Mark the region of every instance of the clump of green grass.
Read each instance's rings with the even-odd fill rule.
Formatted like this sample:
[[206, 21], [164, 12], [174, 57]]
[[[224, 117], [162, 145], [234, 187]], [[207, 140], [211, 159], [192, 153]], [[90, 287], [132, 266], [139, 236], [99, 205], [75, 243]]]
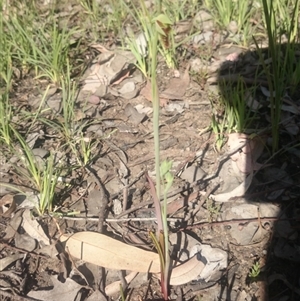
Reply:
[[224, 88], [224, 103], [227, 121], [228, 123], [227, 133], [236, 132], [240, 133], [245, 132], [250, 129], [256, 117], [256, 112], [252, 112], [247, 105], [247, 98], [252, 94], [254, 97], [256, 88], [254, 87], [250, 88], [246, 86], [242, 79], [240, 78], [236, 85], [227, 85], [228, 89]]
[[79, 29], [75, 27], [69, 29], [66, 25], [61, 27], [58, 22], [51, 13], [46, 19], [39, 17], [38, 11], [25, 8], [26, 10], [22, 15], [15, 13], [11, 13], [3, 22], [6, 28], [2, 33], [8, 42], [7, 46], [11, 51], [10, 55], [15, 64], [20, 68], [23, 75], [25, 75], [33, 69], [36, 78], [45, 78], [57, 85], [60, 85], [61, 81], [64, 77], [71, 49], [77, 42], [74, 38], [75, 34], [79, 34]]
[[128, 17], [127, 10], [127, 6], [131, 2], [120, 1], [116, 0], [102, 1], [100, 6], [98, 0], [79, 0], [80, 4], [83, 8], [84, 12], [82, 19], [84, 19], [83, 25], [91, 36], [92, 41], [105, 40], [109, 36], [117, 36], [122, 30], [124, 22]]
[[0, 144], [5, 143], [6, 146], [9, 147], [12, 145], [12, 116], [12, 109], [11, 105], [9, 101], [8, 93], [3, 93], [0, 97]]
[[[241, 78], [236, 84], [219, 83], [222, 93], [214, 102], [212, 102], [213, 111], [211, 123], [211, 128], [216, 137], [215, 142], [216, 151], [220, 152], [226, 141], [226, 138], [231, 132], [244, 133], [256, 130], [257, 125], [254, 126], [254, 122], [258, 116], [258, 111], [256, 110], [252, 111], [248, 106], [252, 104], [248, 102], [246, 98], [253, 95], [253, 100], [255, 96], [256, 87], [248, 88]], [[213, 96], [214, 99], [217, 96]]]
[[[280, 2], [274, 1], [269, 2], [266, 0], [262, 0], [264, 17], [266, 26], [269, 46], [268, 48], [269, 56], [272, 60], [271, 64], [267, 65], [262, 51], [256, 41], [257, 49], [264, 72], [267, 78], [270, 95], [270, 109], [272, 132], [272, 150], [274, 154], [277, 151], [279, 146], [279, 132], [281, 114], [282, 100], [290, 84], [296, 85], [300, 82], [295, 78], [295, 74], [299, 74], [299, 63], [296, 58], [296, 48], [295, 46], [298, 41], [298, 28], [299, 6], [299, 1], [297, 0], [289, 1], [285, 3], [286, 7], [282, 11]], [[282, 41], [282, 33], [287, 34], [287, 41]], [[282, 27], [278, 27], [278, 24], [282, 24]], [[288, 10], [292, 14], [287, 14]], [[292, 5], [292, 12], [290, 5]]]
[[[43, 161], [37, 159], [28, 143], [16, 129], [12, 128], [12, 133], [16, 146], [11, 145], [10, 153], [14, 155], [19, 159], [19, 163], [11, 165], [15, 171], [23, 181], [26, 180], [26, 184], [32, 188], [36, 193], [38, 197], [38, 201], [36, 205], [36, 210], [39, 215], [45, 214], [46, 212], [50, 214], [54, 212], [55, 192], [58, 180], [61, 175], [61, 168], [58, 168], [58, 164], [54, 155], [50, 153], [49, 157]], [[22, 191], [14, 186], [11, 187], [19, 192], [23, 193]]]
[[[254, 1], [253, 10], [252, 12], [252, 6], [245, 7], [248, 1], [228, 1], [218, 0], [216, 3], [206, 0], [205, 3], [218, 18], [221, 27], [224, 28], [233, 20], [237, 22], [238, 26], [245, 35], [245, 28], [250, 25], [249, 18], [254, 14], [263, 16], [263, 23], [265, 27], [265, 33], [256, 32], [254, 27], [253, 35], [259, 57], [260, 65], [264, 68], [259, 76], [265, 76], [267, 80], [269, 93], [272, 142], [272, 149], [274, 154], [278, 150], [279, 144], [279, 133], [281, 114], [281, 108], [284, 95], [288, 92], [292, 95], [295, 93], [300, 82], [299, 78], [300, 72], [300, 64], [297, 60], [296, 50], [298, 52], [299, 32], [298, 20], [299, 18], [299, 0], [279, 1], [270, 1], [266, 0]], [[212, 128], [217, 136], [217, 150], [222, 146], [224, 138], [224, 132], [244, 132], [250, 129], [258, 115], [246, 107], [245, 91], [250, 89], [240, 79], [237, 83], [226, 86], [220, 83], [224, 100], [220, 102], [224, 108], [224, 118], [221, 122], [218, 118], [213, 117], [212, 122]], [[272, 59], [266, 63], [266, 51], [260, 48], [257, 38], [265, 34], [268, 38], [268, 58]], [[254, 85], [251, 89], [250, 93], [254, 96], [258, 85]], [[254, 77], [258, 77], [257, 73]]]
[[209, 10], [212, 14], [218, 26], [221, 30], [225, 30], [229, 29], [229, 26], [233, 21], [236, 27], [234, 33], [240, 35], [240, 37], [237, 36], [237, 43], [240, 45], [241, 41], [244, 46], [248, 45], [251, 39], [252, 35], [255, 31], [255, 27], [253, 25], [250, 21], [255, 15], [257, 13], [254, 5], [253, 4], [254, 1], [244, 0], [236, 1], [228, 0], [218, 0], [214, 1], [210, 0], [204, 0], [204, 8]]

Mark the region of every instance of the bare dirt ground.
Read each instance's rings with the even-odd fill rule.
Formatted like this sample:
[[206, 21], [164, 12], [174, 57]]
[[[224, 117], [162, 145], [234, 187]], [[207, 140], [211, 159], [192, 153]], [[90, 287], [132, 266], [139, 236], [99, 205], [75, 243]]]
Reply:
[[[210, 267], [205, 274], [200, 271], [194, 279], [188, 280], [187, 270], [179, 277], [184, 284], [171, 285], [170, 300], [279, 300], [300, 300], [299, 283], [299, 158], [298, 148], [294, 146], [279, 155], [271, 156], [268, 143], [270, 137], [268, 104], [263, 91], [258, 86], [256, 96], [261, 105], [256, 123], [260, 126], [249, 125], [249, 130], [255, 128], [265, 129], [260, 136], [265, 146], [254, 161], [256, 146], [248, 146], [253, 140], [246, 137], [247, 151], [242, 144], [231, 146], [226, 143], [232, 139], [243, 139], [243, 137], [225, 134], [222, 150], [217, 149], [216, 136], [210, 128], [212, 116], [221, 117], [224, 112], [222, 106], [217, 105], [219, 95], [225, 93], [223, 78], [229, 84], [235, 83], [238, 75], [244, 77], [249, 89], [253, 88], [252, 80], [257, 60], [254, 53], [238, 50], [225, 40], [213, 50], [210, 61], [204, 62], [209, 66], [207, 76], [200, 76], [200, 70], [196, 71], [195, 62], [199, 63], [200, 47], [181, 62], [179, 69], [181, 76], [175, 84], [182, 87], [184, 96], [168, 100], [161, 109], [160, 124], [161, 159], [173, 161], [172, 173], [175, 177], [174, 184], [168, 194], [168, 212], [170, 232], [179, 235], [185, 235], [177, 253], [190, 253], [188, 246], [196, 238], [206, 267]], [[126, 97], [110, 92], [95, 98], [89, 98], [80, 92], [75, 99], [75, 115], [79, 124], [86, 124], [83, 129], [84, 136], [94, 142], [93, 154], [94, 159], [89, 166], [75, 169], [66, 179], [70, 184], [62, 188], [58, 184], [57, 191], [59, 198], [57, 214], [33, 218], [21, 195], [6, 192], [1, 195], [1, 205], [16, 203], [16, 208], [0, 217], [1, 242], [0, 247], [0, 276], [1, 300], [120, 300], [120, 288], [115, 289], [108, 298], [103, 293], [110, 283], [121, 281], [129, 300], [161, 300], [159, 280], [150, 273], [139, 273], [131, 283], [125, 283], [124, 272], [103, 268], [74, 256], [59, 241], [61, 235], [88, 231], [101, 232], [113, 239], [135, 247], [156, 252], [148, 232], [156, 229], [155, 212], [146, 173], [154, 180], [154, 149], [152, 115], [152, 105], [145, 89], [146, 81], [137, 79], [142, 75], [135, 68], [125, 80], [136, 82], [137, 95]], [[56, 131], [41, 122], [32, 131], [33, 136], [32, 149], [55, 151], [58, 157], [69, 165], [75, 165], [76, 158], [69, 148], [63, 147]], [[31, 112], [38, 108], [44, 91], [42, 80], [39, 87], [30, 77], [17, 81], [11, 99], [15, 107]], [[61, 117], [62, 89], [54, 88], [48, 93], [45, 105], [57, 112], [44, 117], [56, 122]], [[29, 193], [28, 185], [12, 168], [8, 160], [2, 164], [3, 180], [23, 187]], [[158, 68], [159, 90], [162, 95], [169, 86], [174, 76], [161, 61]], [[279, 146], [283, 148], [299, 138], [299, 134], [292, 135], [288, 128], [282, 126]], [[295, 94], [286, 105], [295, 109], [289, 117], [298, 125], [299, 100]], [[250, 159], [252, 167], [243, 172], [234, 168], [235, 161], [246, 165]], [[228, 59], [229, 54], [247, 53], [233, 60]], [[213, 258], [205, 257], [206, 247], [211, 247], [208, 252], [213, 254]], [[123, 253], [123, 249], [112, 250], [116, 257]], [[121, 82], [109, 87], [119, 89], [125, 83]], [[263, 165], [259, 170], [253, 166], [257, 163]], [[263, 76], [259, 82], [262, 87], [265, 83]], [[219, 63], [214, 74], [214, 62]], [[97, 52], [90, 50], [90, 54], [95, 57]], [[183, 75], [189, 70], [188, 80]], [[67, 215], [74, 211], [80, 214]], [[260, 270], [255, 273], [255, 266]]]

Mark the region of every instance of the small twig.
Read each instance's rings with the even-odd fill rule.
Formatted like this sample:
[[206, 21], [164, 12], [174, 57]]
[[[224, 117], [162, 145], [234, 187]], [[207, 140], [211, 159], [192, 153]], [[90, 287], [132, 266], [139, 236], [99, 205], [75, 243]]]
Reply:
[[[157, 219], [156, 217], [150, 218], [144, 218], [140, 217], [142, 218], [108, 218], [104, 220], [104, 221], [108, 223], [115, 222], [131, 222], [129, 221], [136, 222], [136, 221], [143, 222], [149, 222], [156, 221]], [[60, 218], [66, 220], [80, 221], [84, 220], [85, 221], [97, 221], [100, 219], [97, 217], [73, 217], [66, 216]], [[177, 222], [183, 220], [180, 218], [168, 218], [167, 220], [170, 222]]]
[[152, 202], [154, 201], [151, 200], [143, 202], [132, 208], [128, 209], [124, 211], [120, 214], [117, 216], [115, 217], [118, 219], [129, 214], [138, 210], [146, 206], [148, 206], [154, 203]]
[[128, 185], [124, 186], [123, 191], [123, 210], [124, 212], [127, 208], [128, 200], [128, 186], [126, 186]]

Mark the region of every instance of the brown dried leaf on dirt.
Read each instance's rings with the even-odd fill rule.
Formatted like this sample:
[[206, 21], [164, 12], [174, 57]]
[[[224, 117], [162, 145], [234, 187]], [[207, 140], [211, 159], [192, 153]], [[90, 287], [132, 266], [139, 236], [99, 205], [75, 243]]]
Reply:
[[22, 226], [27, 233], [29, 235], [33, 238], [37, 240], [38, 242], [42, 242], [46, 245], [49, 245], [49, 239], [46, 235], [40, 224], [34, 219], [32, 219], [30, 210], [28, 209], [27, 209], [23, 212], [23, 216], [22, 214], [23, 219]]
[[223, 269], [227, 268], [227, 258], [228, 256], [226, 252], [218, 248], [214, 248], [209, 245], [202, 244], [195, 238], [183, 232], [182, 233], [172, 234], [170, 235], [169, 239], [172, 244], [174, 251], [177, 255], [179, 261], [184, 263], [175, 267], [174, 266], [171, 276], [170, 283], [174, 285], [183, 284], [187, 283], [193, 280], [198, 280], [200, 279], [206, 281], [216, 280], [220, 279]]
[[135, 107], [130, 103], [127, 103], [124, 110], [125, 115], [128, 117], [131, 122], [137, 125], [138, 124], [142, 122], [146, 117], [147, 116], [143, 113], [139, 113]]
[[[70, 236], [66, 235], [61, 236], [60, 240], [65, 244], [65, 247], [71, 255], [77, 258], [96, 265], [111, 269], [126, 270], [145, 273], [150, 272], [159, 275], [160, 269], [160, 263], [158, 254], [140, 249], [121, 242], [99, 233], [93, 232], [79, 232]], [[190, 282], [198, 277], [206, 265], [196, 255], [186, 259], [184, 263], [173, 268], [170, 281], [171, 285], [178, 285]]]
[[83, 287], [68, 277], [64, 283], [63, 283], [58, 280], [56, 276], [52, 276], [51, 279], [53, 283], [53, 289], [49, 290], [45, 290], [31, 291], [28, 294], [29, 297], [44, 301], [55, 300], [74, 301], [79, 291], [79, 290]]
[[101, 211], [105, 211], [105, 209], [106, 205], [103, 197], [103, 193], [101, 190], [93, 189], [94, 190], [90, 191], [87, 201], [87, 205], [88, 211], [90, 216], [97, 216]]
[[10, 217], [12, 213], [16, 210], [16, 203], [14, 199], [14, 195], [10, 194], [6, 194], [8, 195], [3, 196], [0, 201], [0, 216], [6, 217]]
[[28, 234], [26, 233], [19, 234], [21, 233], [16, 232], [14, 238], [15, 246], [20, 249], [25, 250], [28, 252], [30, 252], [34, 251], [37, 247], [37, 241]]
[[189, 65], [182, 76], [178, 78], [172, 78], [169, 82], [168, 87], [161, 93], [160, 97], [163, 98], [171, 100], [175, 100], [176, 99], [181, 100], [185, 94], [187, 88], [188, 88], [190, 80], [189, 73]]
[[173, 269], [172, 270], [171, 274], [170, 283], [172, 285], [180, 285], [185, 284], [192, 281], [192, 280], [196, 280], [206, 265], [201, 260], [200, 254], [196, 255], [191, 258], [182, 264]]
[[6, 227], [5, 232], [5, 236], [2, 238], [5, 240], [9, 240], [13, 238], [18, 230], [21, 224], [23, 219], [22, 216], [22, 210], [18, 210], [11, 219], [9, 223]]
[[61, 236], [60, 240], [65, 243], [65, 248], [67, 248], [70, 254], [76, 258], [80, 259], [93, 264], [107, 268], [121, 270], [129, 270], [139, 272], [145, 272], [158, 273], [160, 270], [160, 263], [158, 254], [140, 249], [126, 244], [102, 234], [94, 232], [79, 232], [70, 236], [66, 235]]
[[131, 78], [130, 79], [123, 81], [124, 82], [120, 85], [121, 87], [117, 89], [113, 88], [109, 88], [108, 92], [113, 95], [117, 97], [119, 96], [125, 99], [131, 99], [135, 97], [138, 93], [139, 92], [139, 88], [134, 82]]
[[83, 86], [82, 91], [88, 91], [101, 97], [107, 93], [107, 89], [109, 85], [117, 81], [118, 83], [128, 76], [130, 68], [129, 64], [133, 62], [133, 57], [131, 53], [126, 51], [119, 51], [117, 52], [104, 52], [100, 54], [97, 60], [87, 71], [84, 76], [84, 82]]
[[[149, 79], [146, 84], [141, 90], [140, 94], [145, 97], [148, 101], [152, 102], [151, 81], [150, 83]], [[159, 102], [161, 107], [165, 107], [168, 103], [169, 99], [169, 97], [160, 97]], [[180, 79], [175, 79], [178, 80]]]
[[232, 198], [237, 197], [243, 196], [246, 192], [250, 186], [252, 182], [253, 177], [253, 173], [250, 173], [242, 183], [234, 189], [232, 191], [218, 194], [216, 195], [210, 195], [210, 198], [217, 202], [227, 202], [231, 200]]
[[1, 259], [0, 260], [0, 271], [3, 271], [4, 270], [10, 265], [16, 261], [24, 257], [24, 256], [25, 255], [21, 254], [15, 253], [17, 254], [10, 255], [5, 257]]
[[249, 174], [255, 170], [261, 169], [262, 165], [256, 162], [263, 150], [264, 146], [263, 141], [261, 137], [257, 136], [253, 138], [245, 134], [233, 133], [229, 135], [228, 141], [229, 153], [240, 146], [241, 146], [241, 150], [234, 153], [231, 157], [233, 161], [233, 168], [237, 167], [238, 171], [245, 174]]
[[140, 94], [147, 99], [147, 100], [152, 102], [151, 86], [151, 83], [149, 79], [146, 84], [141, 90]]
[[185, 169], [180, 176], [183, 179], [190, 183], [195, 182], [193, 181], [198, 181], [202, 179], [206, 176], [206, 172], [204, 170], [197, 166], [196, 166], [193, 165], [186, 168]]

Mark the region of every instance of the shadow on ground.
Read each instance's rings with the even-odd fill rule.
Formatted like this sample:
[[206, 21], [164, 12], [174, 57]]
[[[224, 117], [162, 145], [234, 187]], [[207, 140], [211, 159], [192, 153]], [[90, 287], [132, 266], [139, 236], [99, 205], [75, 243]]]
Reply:
[[[221, 67], [219, 71], [217, 84], [225, 107], [230, 108], [239, 115], [240, 120], [248, 120], [242, 132], [248, 135], [240, 136], [234, 134], [235, 146], [239, 143], [247, 148], [237, 148], [235, 154], [235, 160], [240, 160], [240, 164], [244, 163], [244, 170], [239, 166], [237, 171], [231, 166], [222, 165], [226, 169], [227, 179], [223, 179], [225, 186], [228, 179], [244, 175], [244, 179], [239, 179], [241, 184], [245, 183], [246, 177], [253, 174], [252, 183], [243, 198], [233, 197], [228, 201], [224, 199], [223, 207], [230, 208], [231, 212], [243, 208], [238, 215], [231, 215], [232, 220], [237, 219], [237, 227], [244, 236], [252, 233], [253, 237], [249, 240], [238, 237], [237, 242], [232, 244], [229, 248], [238, 248], [240, 252], [240, 265], [246, 260], [243, 255], [251, 249], [252, 255], [252, 264], [259, 264], [260, 272], [256, 277], [250, 277], [251, 269], [246, 280], [249, 288], [254, 283], [257, 290], [251, 300], [300, 300], [300, 248], [299, 231], [300, 197], [299, 182], [300, 154], [299, 150], [300, 76], [300, 45], [296, 44], [288, 46], [284, 45], [278, 46], [276, 62], [271, 59], [270, 49], [266, 48], [261, 51], [248, 51], [239, 55], [231, 54]], [[277, 132], [279, 138], [278, 151], [272, 155], [272, 122], [270, 98], [271, 94], [269, 80], [274, 80], [273, 68], [277, 66], [278, 73], [282, 79], [278, 82], [284, 87], [281, 110]], [[227, 290], [232, 290], [237, 273], [226, 281]], [[256, 151], [260, 146], [252, 141], [257, 138], [257, 133], [264, 147], [259, 155]], [[223, 117], [224, 111], [215, 112], [215, 118], [219, 123]], [[245, 114], [237, 106], [246, 107]], [[252, 224], [253, 232], [245, 230]], [[272, 75], [269, 79], [266, 75], [266, 69]], [[240, 154], [244, 155], [243, 159], [239, 159]], [[226, 295], [225, 291], [222, 296]]]

